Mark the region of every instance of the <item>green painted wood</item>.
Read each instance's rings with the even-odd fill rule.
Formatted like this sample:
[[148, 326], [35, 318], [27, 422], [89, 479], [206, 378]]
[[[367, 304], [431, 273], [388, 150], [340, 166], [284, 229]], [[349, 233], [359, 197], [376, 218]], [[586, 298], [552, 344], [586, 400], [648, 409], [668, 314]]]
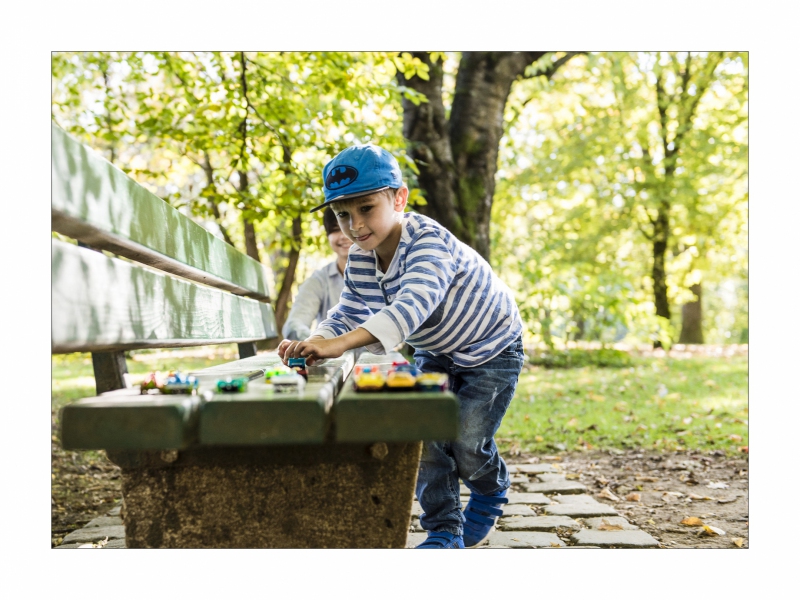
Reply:
[[267, 301], [272, 297], [270, 270], [213, 235], [164, 201], [148, 191], [86, 146], [73, 139], [53, 122], [51, 129], [52, 169], [52, 229], [96, 248], [103, 249], [170, 273], [235, 293]]
[[[333, 416], [335, 423], [335, 439], [339, 442], [389, 442], [443, 440], [453, 440], [458, 436], [459, 410], [457, 397], [450, 392], [355, 392], [352, 375], [344, 382], [343, 389], [336, 399], [333, 409]], [[378, 365], [385, 373], [392, 360], [365, 352], [358, 360], [357, 364]]]
[[52, 299], [52, 353], [82, 351], [98, 352], [134, 348], [169, 347], [244, 342], [270, 338], [278, 335], [272, 308], [267, 304], [158, 273], [122, 260], [57, 240], [52, 240], [51, 285]]
[[[353, 365], [353, 354], [349, 352], [342, 357], [308, 369], [309, 380], [302, 393], [296, 394], [277, 392], [260, 378], [250, 381], [247, 392], [226, 394], [214, 393], [212, 398], [202, 404], [199, 419], [199, 444], [210, 445], [268, 445], [272, 444], [321, 443], [327, 439], [330, 425], [329, 412], [335, 396]], [[252, 369], [257, 365], [265, 369], [280, 363], [280, 358], [273, 352], [192, 373], [200, 379], [202, 387], [213, 386], [217, 378], [224, 376], [234, 376]]]
[[60, 414], [62, 447], [66, 449], [152, 450], [181, 449], [188, 447], [196, 437], [197, 409], [200, 396], [176, 395], [140, 395], [137, 389], [123, 389], [97, 397], [80, 400], [62, 408]]

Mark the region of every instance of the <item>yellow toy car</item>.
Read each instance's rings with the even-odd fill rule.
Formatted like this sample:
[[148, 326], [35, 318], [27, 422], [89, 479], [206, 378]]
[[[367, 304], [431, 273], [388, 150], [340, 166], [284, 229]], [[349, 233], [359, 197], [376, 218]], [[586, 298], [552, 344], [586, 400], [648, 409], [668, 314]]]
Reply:
[[383, 375], [377, 367], [364, 366], [355, 376], [354, 382], [357, 391], [379, 391], [383, 389], [385, 383], [385, 379]]
[[407, 363], [397, 366], [389, 371], [386, 382], [386, 386], [394, 390], [411, 390], [415, 388], [416, 384], [417, 369], [413, 366]]
[[421, 391], [436, 392], [447, 391], [449, 386], [449, 382], [447, 374], [443, 373], [436, 373], [430, 372], [421, 374], [417, 377], [416, 382], [418, 387]]

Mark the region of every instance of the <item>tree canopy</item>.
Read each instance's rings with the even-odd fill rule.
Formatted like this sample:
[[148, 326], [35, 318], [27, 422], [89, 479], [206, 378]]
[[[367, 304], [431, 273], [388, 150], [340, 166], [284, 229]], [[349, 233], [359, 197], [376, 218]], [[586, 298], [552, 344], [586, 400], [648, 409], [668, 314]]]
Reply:
[[352, 143], [372, 141], [395, 153], [411, 186], [411, 206], [437, 219], [486, 257], [515, 291], [531, 340], [552, 344], [570, 339], [675, 341], [704, 333], [706, 341], [747, 340], [747, 131], [748, 65], [746, 53], [305, 52], [53, 53], [53, 117], [57, 123], [215, 234], [275, 270], [279, 321], [286, 315], [300, 262], [326, 252], [322, 223], [307, 210], [322, 201], [321, 166]]

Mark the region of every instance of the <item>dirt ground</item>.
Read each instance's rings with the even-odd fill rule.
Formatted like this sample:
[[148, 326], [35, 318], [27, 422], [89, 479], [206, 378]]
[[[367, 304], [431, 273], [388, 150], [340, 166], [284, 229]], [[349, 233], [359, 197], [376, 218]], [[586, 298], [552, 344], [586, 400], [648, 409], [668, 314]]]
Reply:
[[[726, 457], [718, 453], [703, 454], [693, 452], [659, 453], [633, 451], [603, 451], [546, 456], [520, 455], [508, 458], [509, 464], [530, 463], [548, 463], [560, 466], [567, 477], [585, 484], [597, 500], [614, 506], [621, 515], [660, 541], [663, 548], [732, 548], [748, 546], [748, 456]], [[52, 445], [52, 489], [51, 534], [53, 546], [57, 546], [68, 533], [83, 526], [93, 518], [105, 515], [121, 498], [120, 469], [106, 458], [103, 452], [74, 452], [62, 450], [54, 435]], [[703, 524], [725, 533], [715, 534], [699, 525], [683, 525], [680, 521], [692, 517], [699, 519]]]
[[[747, 454], [728, 458], [720, 451], [708, 453], [688, 452], [659, 453], [633, 450], [623, 451], [614, 450], [582, 453], [566, 453], [555, 456], [540, 456], [522, 455], [508, 459], [509, 464], [546, 463], [560, 466], [568, 478], [584, 483], [596, 500], [611, 505], [626, 519], [659, 540], [662, 548], [747, 548], [749, 539], [748, 468]], [[690, 525], [681, 522], [693, 518]]]

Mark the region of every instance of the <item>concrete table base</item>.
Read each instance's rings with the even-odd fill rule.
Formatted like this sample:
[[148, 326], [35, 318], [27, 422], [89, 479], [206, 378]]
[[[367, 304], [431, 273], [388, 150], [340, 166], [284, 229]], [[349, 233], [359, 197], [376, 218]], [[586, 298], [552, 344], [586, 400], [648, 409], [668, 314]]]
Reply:
[[405, 548], [422, 442], [406, 443], [341, 444], [257, 447], [201, 447], [184, 451], [150, 452], [108, 452], [109, 458], [122, 468], [123, 516], [127, 548]]

